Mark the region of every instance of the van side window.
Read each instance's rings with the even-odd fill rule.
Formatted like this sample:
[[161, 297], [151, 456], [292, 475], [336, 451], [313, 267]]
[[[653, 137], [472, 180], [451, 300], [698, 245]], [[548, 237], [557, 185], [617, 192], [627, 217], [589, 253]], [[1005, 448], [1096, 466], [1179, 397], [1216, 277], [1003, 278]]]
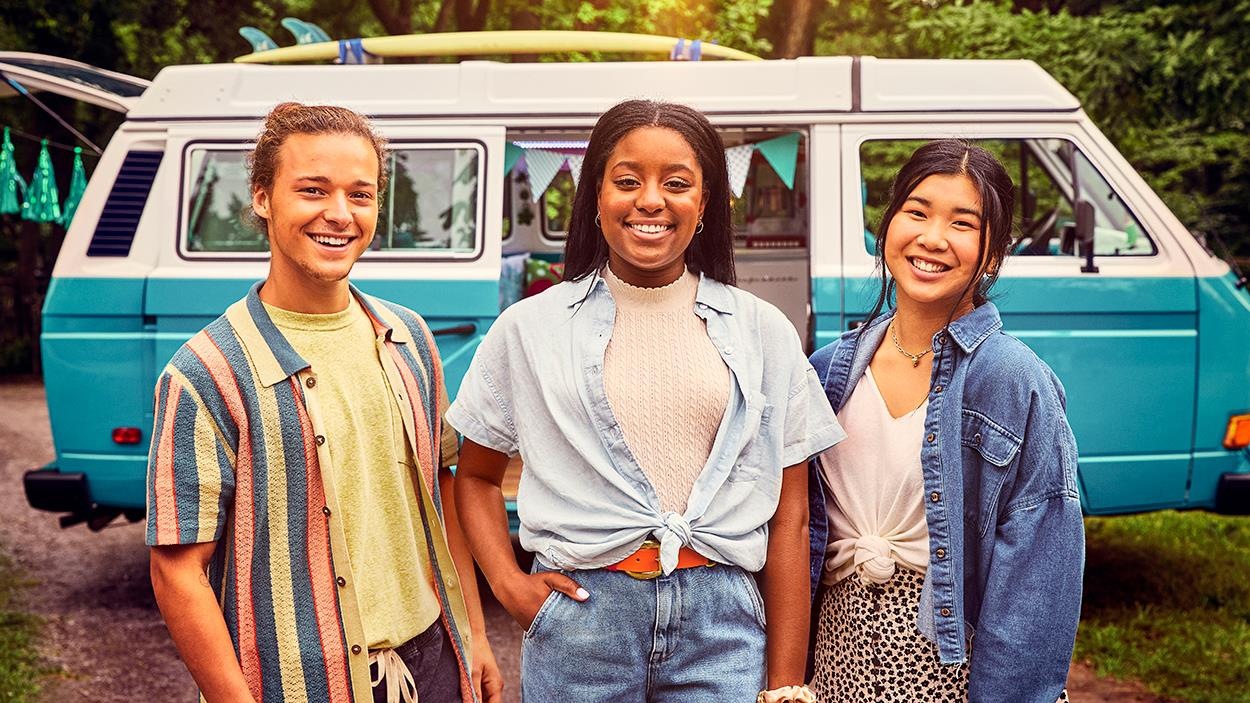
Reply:
[[380, 203], [381, 210], [375, 240], [370, 248], [376, 251], [412, 251], [473, 252], [478, 240], [478, 195], [481, 172], [479, 148], [444, 148], [431, 146], [415, 148], [392, 147], [389, 186]]
[[242, 150], [206, 150], [198, 149], [191, 152], [188, 170], [192, 176], [188, 209], [186, 249], [191, 252], [268, 252], [268, 241], [263, 232], [247, 222], [245, 213], [250, 213], [251, 198], [248, 187], [248, 175], [245, 161], [247, 152]]
[[[986, 139], [973, 142], [991, 152], [1006, 166], [1017, 188], [1014, 224], [1016, 228], [1014, 255], [1064, 257], [1077, 256], [1074, 201], [1083, 200], [1092, 204], [1094, 213], [1094, 253], [1098, 256], [1149, 256], [1157, 253], [1157, 248], [1139, 221], [1107, 181], [1071, 141], [1060, 139]], [[865, 227], [864, 244], [869, 254], [875, 251], [875, 233], [888, 201], [888, 188], [895, 172], [911, 153], [928, 140], [880, 140], [865, 142], [861, 148], [861, 171]]]
[[[475, 143], [433, 144], [393, 144], [388, 164], [390, 179], [382, 196], [375, 238], [365, 256], [382, 258], [475, 253], [480, 243], [479, 185], [481, 181], [482, 146]], [[185, 232], [181, 248], [187, 255], [210, 253], [215, 256], [269, 251], [266, 236], [247, 221], [251, 201], [245, 162], [248, 146], [191, 149], [186, 162]]]
[[[794, 158], [793, 180], [789, 186], [761, 151], [751, 151], [740, 197], [730, 197], [736, 245], [741, 248], [754, 249], [788, 249], [799, 250], [807, 248], [808, 198], [807, 167], [807, 134], [800, 133]], [[756, 144], [788, 134], [792, 130], [781, 129], [777, 130], [727, 130], [721, 133], [727, 147], [737, 147], [747, 144]]]

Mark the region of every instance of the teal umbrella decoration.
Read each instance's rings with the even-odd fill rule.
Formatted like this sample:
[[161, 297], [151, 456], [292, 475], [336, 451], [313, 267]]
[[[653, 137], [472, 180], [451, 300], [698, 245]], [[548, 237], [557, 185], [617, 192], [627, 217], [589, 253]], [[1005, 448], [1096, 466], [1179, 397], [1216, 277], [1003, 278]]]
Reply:
[[61, 209], [59, 203], [59, 195], [55, 181], [50, 155], [48, 149], [48, 142], [45, 138], [41, 144], [41, 149], [35, 173], [27, 188], [26, 197], [22, 210], [23, 219], [36, 222], [58, 222], [61, 217]]
[[3, 141], [0, 145], [0, 215], [9, 215], [21, 213], [22, 207], [22, 194], [24, 190], [24, 184], [17, 171], [14, 153], [14, 148], [10, 136], [10, 129], [6, 126], [3, 131]]
[[69, 190], [62, 208], [62, 215], [59, 221], [62, 226], [69, 227], [87, 186], [87, 180], [81, 155], [82, 151], [81, 147], [75, 147], [75, 153]]

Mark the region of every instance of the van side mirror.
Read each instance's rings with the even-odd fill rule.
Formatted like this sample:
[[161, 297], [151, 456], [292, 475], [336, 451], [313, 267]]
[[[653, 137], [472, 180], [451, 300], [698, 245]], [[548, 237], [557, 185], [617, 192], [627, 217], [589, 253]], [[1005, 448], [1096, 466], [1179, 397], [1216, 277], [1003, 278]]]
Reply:
[[1088, 201], [1082, 199], [1077, 202], [1075, 211], [1076, 219], [1076, 239], [1078, 243], [1080, 255], [1084, 256], [1085, 261], [1081, 268], [1081, 273], [1098, 273], [1099, 269], [1094, 263], [1094, 226], [1095, 218], [1093, 205]]

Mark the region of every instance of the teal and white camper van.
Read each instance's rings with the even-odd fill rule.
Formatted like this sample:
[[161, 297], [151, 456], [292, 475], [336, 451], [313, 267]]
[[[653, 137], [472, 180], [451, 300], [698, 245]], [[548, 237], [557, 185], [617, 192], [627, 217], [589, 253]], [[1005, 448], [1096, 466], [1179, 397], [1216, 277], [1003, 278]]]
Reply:
[[782, 308], [811, 349], [826, 343], [864, 317], [875, 293], [871, 235], [889, 177], [918, 142], [951, 135], [977, 140], [1005, 160], [1020, 186], [1017, 253], [1005, 267], [996, 296], [1007, 328], [1037, 351], [1064, 381], [1081, 454], [1081, 496], [1088, 514], [1114, 514], [1176, 507], [1250, 513], [1250, 292], [1241, 278], [1184, 227], [1084, 113], [1075, 97], [1030, 61], [892, 60], [849, 56], [760, 61], [327, 65], [202, 65], [167, 67], [150, 83], [47, 57], [0, 53], [0, 72], [32, 89], [65, 93], [122, 111], [127, 116], [101, 158], [60, 252], [43, 313], [43, 366], [57, 458], [24, 478], [30, 505], [98, 526], [119, 515], [141, 519], [154, 381], [172, 352], [266, 274], [266, 242], [239, 217], [249, 198], [244, 160], [264, 114], [280, 100], [341, 104], [369, 115], [393, 146], [392, 173], [375, 244], [352, 272], [360, 288], [417, 309], [436, 332], [453, 395], [478, 343], [504, 306], [526, 291], [522, 272], [558, 262], [581, 150], [597, 115], [623, 98], [643, 96], [682, 101], [703, 110], [720, 129], [742, 192], [735, 202], [739, 284]]

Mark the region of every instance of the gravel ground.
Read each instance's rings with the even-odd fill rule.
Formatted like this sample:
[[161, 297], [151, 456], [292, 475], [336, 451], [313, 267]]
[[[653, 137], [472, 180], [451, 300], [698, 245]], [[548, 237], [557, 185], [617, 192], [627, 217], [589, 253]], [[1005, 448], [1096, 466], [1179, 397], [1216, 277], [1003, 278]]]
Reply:
[[[28, 594], [28, 608], [45, 620], [41, 653], [54, 673], [45, 680], [42, 700], [59, 702], [119, 703], [133, 701], [194, 701], [196, 688], [175, 652], [155, 604], [147, 574], [147, 550], [143, 543], [143, 525], [118, 522], [97, 534], [82, 526], [61, 530], [54, 515], [29, 509], [20, 484], [22, 472], [50, 461], [54, 457], [42, 385], [36, 382], [0, 382], [0, 513], [8, 518], [0, 522], [0, 541], [37, 585]], [[1068, 684], [1072, 701], [1092, 703], [1153, 703], [1163, 700], [1144, 693], [1139, 685], [1099, 678], [1084, 663], [1075, 664]], [[507, 682], [505, 703], [517, 703], [520, 631], [498, 604], [488, 598], [486, 605], [491, 641]]]

